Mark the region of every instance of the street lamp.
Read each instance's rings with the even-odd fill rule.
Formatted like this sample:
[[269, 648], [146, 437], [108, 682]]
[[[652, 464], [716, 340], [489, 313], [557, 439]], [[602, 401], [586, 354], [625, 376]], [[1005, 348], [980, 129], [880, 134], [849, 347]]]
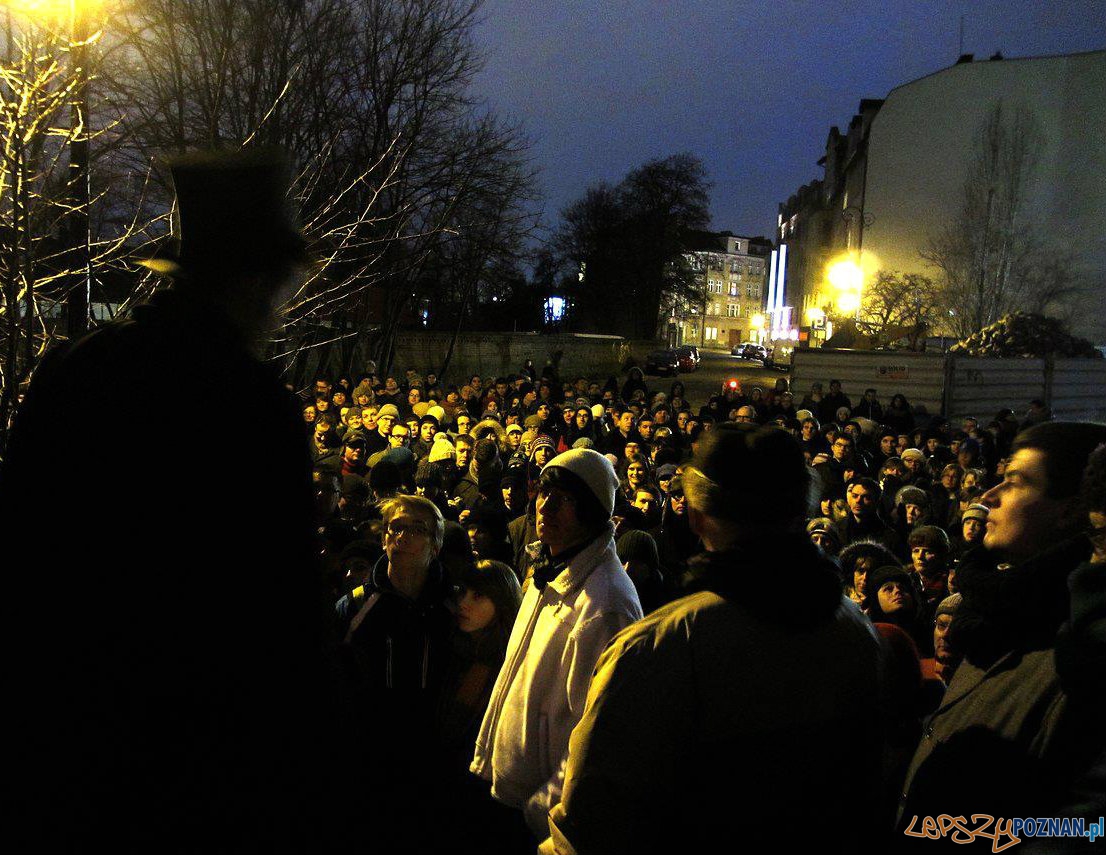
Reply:
[[865, 278], [865, 272], [858, 257], [848, 254], [831, 263], [827, 268], [826, 277], [831, 287], [837, 292], [834, 302], [837, 310], [843, 314], [853, 314], [858, 321]]

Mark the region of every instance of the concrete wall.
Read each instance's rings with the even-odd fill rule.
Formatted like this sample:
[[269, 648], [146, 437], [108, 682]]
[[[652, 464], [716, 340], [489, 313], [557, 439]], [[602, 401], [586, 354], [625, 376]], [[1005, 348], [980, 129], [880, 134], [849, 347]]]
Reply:
[[1106, 50], [1076, 55], [961, 63], [892, 90], [873, 122], [869, 144], [865, 212], [873, 218], [864, 231], [864, 251], [876, 254], [882, 268], [935, 275], [918, 254], [929, 235], [957, 214], [979, 129], [999, 99], [1007, 109], [1026, 106], [1038, 121], [1046, 139], [1025, 207], [1045, 240], [1054, 240], [1076, 252], [1093, 287], [1081, 308], [1076, 333], [1106, 342], [1106, 241], [1101, 240], [1106, 221]]
[[[621, 367], [630, 356], [640, 363], [648, 352], [661, 345], [653, 342], [632, 342], [617, 336], [577, 334], [544, 335], [536, 333], [464, 332], [459, 336], [445, 381], [461, 384], [476, 373], [485, 377], [518, 372], [528, 358], [539, 370], [560, 351], [559, 373], [562, 378], [580, 375], [602, 379], [611, 374], [619, 374]], [[393, 366], [398, 373], [411, 369], [423, 374], [440, 369], [448, 350], [451, 334], [446, 332], [419, 332], [400, 334]]]

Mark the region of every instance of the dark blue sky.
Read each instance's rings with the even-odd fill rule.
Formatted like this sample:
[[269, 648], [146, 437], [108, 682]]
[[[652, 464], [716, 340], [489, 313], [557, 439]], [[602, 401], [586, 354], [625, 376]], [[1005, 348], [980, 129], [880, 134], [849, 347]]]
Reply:
[[939, 0], [723, 2], [719, 0], [488, 0], [477, 36], [488, 62], [475, 87], [491, 106], [522, 121], [535, 142], [532, 156], [542, 171], [547, 226], [555, 223], [559, 211], [596, 180], [617, 181], [629, 170], [649, 159], [687, 150], [702, 157], [712, 181], [712, 228], [746, 234], [772, 234], [778, 202], [821, 173], [817, 163], [831, 124], [844, 129], [862, 97], [883, 98], [891, 88], [954, 63], [958, 53], [960, 17], [964, 15], [964, 50], [980, 57], [1001, 49], [1007, 57], [1075, 52], [1106, 47], [1106, 0], [984, 0]]

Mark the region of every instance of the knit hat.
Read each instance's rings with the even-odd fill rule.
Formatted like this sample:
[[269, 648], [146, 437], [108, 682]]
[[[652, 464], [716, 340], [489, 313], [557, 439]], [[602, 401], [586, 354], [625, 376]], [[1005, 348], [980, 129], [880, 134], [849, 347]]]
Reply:
[[615, 497], [619, 484], [614, 468], [604, 456], [591, 449], [571, 449], [553, 458], [542, 470], [541, 483], [549, 483], [566, 490], [580, 501], [579, 513], [582, 519], [585, 515], [584, 510], [589, 498], [605, 513], [608, 520], [613, 512]]
[[400, 414], [398, 408], [393, 404], [385, 404], [378, 410], [378, 418], [386, 416], [391, 416], [398, 419]]
[[443, 407], [436, 405], [432, 405], [427, 408], [425, 415], [434, 417], [440, 425], [445, 419], [446, 414]]
[[912, 548], [916, 546], [920, 546], [947, 554], [950, 547], [948, 535], [940, 527], [929, 525], [918, 527], [911, 531], [908, 538], [908, 545]]
[[572, 443], [572, 448], [594, 449], [595, 445], [594, 441], [589, 437], [581, 436]]
[[418, 462], [416, 470], [415, 481], [416, 487], [424, 488], [441, 488], [443, 485], [443, 479], [441, 471], [437, 465], [424, 458]]
[[443, 433], [436, 433], [433, 444], [428, 455], [428, 459], [431, 463], [446, 459], [454, 459], [455, 455], [455, 449], [453, 444], [449, 439], [447, 435]]
[[810, 520], [806, 526], [806, 533], [809, 535], [816, 533], [830, 534], [840, 539], [836, 528], [831, 519], [824, 517], [820, 517]]
[[653, 568], [659, 568], [660, 563], [658, 550], [655, 540], [649, 533], [639, 530], [630, 530], [623, 533], [618, 539], [616, 546], [617, 554], [620, 561], [625, 563], [631, 560], [640, 561]]
[[935, 611], [935, 617], [944, 614], [955, 615], [961, 604], [962, 600], [962, 595], [958, 593], [950, 595], [942, 600]]
[[915, 459], [921, 462], [925, 462], [925, 455], [921, 450], [914, 448], [907, 448], [901, 453], [900, 458], [904, 461], [908, 459]]
[[591, 412], [594, 419], [598, 419], [602, 417], [605, 413], [605, 407], [601, 404], [594, 404], [591, 408]]
[[424, 416], [429, 408], [429, 403], [427, 402], [421, 401], [412, 406], [412, 412], [416, 417], [421, 418]]
[[541, 423], [540, 417], [535, 414], [533, 414], [526, 417], [524, 424], [526, 428], [537, 428]]
[[409, 447], [401, 447], [391, 448], [386, 450], [381, 458], [381, 462], [389, 462], [397, 466], [401, 472], [413, 472], [416, 464], [416, 459], [414, 454]]
[[546, 447], [555, 453], [556, 451], [556, 444], [550, 436], [541, 433], [533, 442], [531, 449], [532, 454], [542, 447]]
[[913, 594], [915, 589], [911, 577], [911, 573], [902, 566], [894, 565], [886, 565], [871, 571], [868, 575], [865, 583], [866, 597], [869, 601], [874, 601], [881, 586], [890, 580], [897, 580], [904, 583], [908, 590]]
[[801, 409], [796, 412], [796, 418], [800, 423], [806, 419], [814, 417], [812, 411], [805, 409]]
[[896, 505], [902, 505], [911, 504], [925, 508], [929, 508], [929, 496], [927, 492], [917, 487], [908, 485], [900, 489], [896, 495], [895, 500]]
[[976, 519], [985, 523], [989, 515], [989, 507], [982, 504], [974, 503], [969, 506], [962, 516], [962, 520]]
[[516, 423], [506, 426], [505, 433], [509, 434], [515, 432], [522, 433], [523, 429], [521, 425]]

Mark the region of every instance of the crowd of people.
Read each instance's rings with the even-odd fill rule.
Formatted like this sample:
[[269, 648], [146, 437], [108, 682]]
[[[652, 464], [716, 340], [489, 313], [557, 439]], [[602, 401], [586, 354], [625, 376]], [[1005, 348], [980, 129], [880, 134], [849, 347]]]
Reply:
[[[885, 409], [872, 388], [854, 405], [837, 380], [814, 385], [798, 404], [782, 377], [773, 388], [728, 389], [695, 407], [678, 380], [657, 390], [634, 368], [622, 382], [580, 376], [562, 380], [549, 368], [540, 377], [529, 363], [518, 374], [492, 378], [475, 375], [458, 388], [431, 376], [318, 378], [302, 395], [304, 428], [311, 440], [321, 551], [355, 682], [436, 686], [442, 694], [432, 707], [444, 744], [422, 764], [411, 764], [409, 749], [395, 763], [408, 770], [452, 763], [433, 779], [452, 782], [454, 793], [441, 793], [443, 802], [487, 821], [470, 826], [472, 851], [525, 851], [548, 835], [548, 813], [561, 801], [571, 731], [581, 717], [592, 667], [617, 631], [695, 590], [695, 566], [705, 543], [690, 519], [686, 480], [704, 439], [734, 425], [769, 428], [794, 439], [810, 479], [809, 507], [804, 508], [805, 538], [833, 568], [838, 588], [877, 631], [889, 664], [891, 724], [884, 722], [882, 817], [888, 834], [900, 809], [896, 799], [923, 733], [923, 721], [938, 708], [963, 658], [965, 645], [952, 628], [963, 610], [968, 623], [981, 623], [974, 601], [964, 610], [960, 573], [995, 559], [982, 545], [995, 501], [1025, 469], [1007, 472], [1024, 432], [1050, 418], [1036, 405], [1021, 420], [1009, 409], [988, 420], [919, 415], [899, 393]], [[620, 565], [633, 589], [606, 590], [543, 628], [539, 601], [519, 610], [528, 589], [544, 602], [566, 564], [538, 523], [538, 502], [556, 494], [560, 471], [572, 477], [564, 499], [592, 511], [591, 536], [608, 524], [614, 555], [592, 555], [587, 561]], [[397, 587], [398, 545], [422, 538], [426, 570], [409, 587]], [[746, 481], [743, 502], [773, 504], [771, 482], [783, 476], [769, 469]], [[1040, 548], [1074, 534], [1060, 526]], [[380, 710], [378, 695], [365, 685], [366, 705]], [[587, 640], [571, 634], [581, 622], [592, 626]], [[1083, 465], [1094, 447], [1075, 442]], [[417, 709], [405, 709], [400, 720], [419, 721]], [[788, 546], [780, 542], [774, 560], [786, 558]], [[443, 670], [428, 681], [428, 661]], [[609, 507], [594, 504], [609, 489]], [[1079, 494], [1078, 478], [1064, 490]]]
[[[558, 376], [553, 367], [452, 385], [433, 375], [318, 377], [298, 403], [255, 349], [311, 260], [288, 206], [289, 163], [275, 151], [188, 154], [172, 164], [180, 245], [149, 265], [174, 281], [120, 319], [44, 355], [9, 432], [0, 473], [0, 513], [9, 547], [0, 601], [8, 723], [3, 732], [7, 851], [630, 853], [795, 849], [834, 852], [1009, 848], [1015, 817], [1096, 819], [1106, 812], [1106, 572], [1106, 425], [1052, 421], [1043, 402], [990, 419], [926, 417], [898, 394], [885, 407], [871, 388], [855, 404], [836, 380], [796, 397], [783, 377], [770, 389], [738, 387], [693, 403], [679, 381], [659, 390], [634, 368], [621, 380]], [[1102, 846], [1076, 827], [1068, 838], [1019, 840], [1024, 851], [1075, 852]]]

